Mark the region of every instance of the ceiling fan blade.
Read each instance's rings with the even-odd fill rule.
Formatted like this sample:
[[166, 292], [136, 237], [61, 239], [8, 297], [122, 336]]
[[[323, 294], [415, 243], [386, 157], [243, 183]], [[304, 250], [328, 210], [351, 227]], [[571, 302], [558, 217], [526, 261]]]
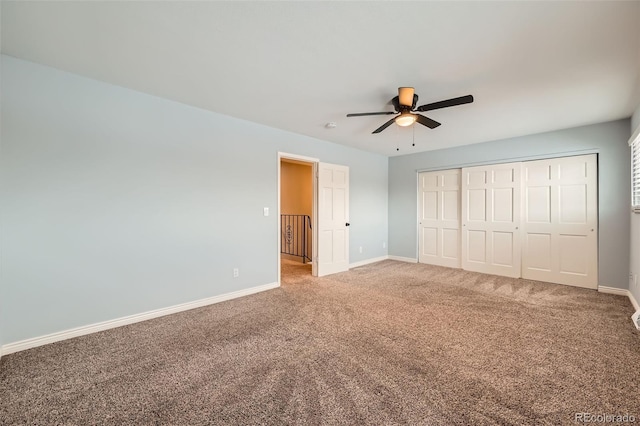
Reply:
[[416, 121], [421, 124], [430, 128], [431, 129], [433, 129], [441, 125], [441, 123], [437, 122], [436, 121], [419, 114], [415, 114], [416, 116]]
[[395, 112], [387, 111], [389, 112], [378, 112], [358, 113], [352, 113], [345, 115], [348, 117], [368, 116], [379, 115], [389, 115], [397, 113]]
[[467, 95], [465, 96], [459, 97], [419, 106], [416, 110], [421, 112], [439, 109], [454, 106], [470, 103], [474, 101], [473, 95]]
[[374, 134], [382, 132], [384, 130], [392, 124], [394, 123], [395, 119], [396, 118], [393, 118], [391, 119], [377, 129], [372, 132]]
[[398, 90], [399, 104], [403, 106], [411, 107], [413, 102], [414, 96], [414, 92], [415, 92], [413, 87], [399, 87]]

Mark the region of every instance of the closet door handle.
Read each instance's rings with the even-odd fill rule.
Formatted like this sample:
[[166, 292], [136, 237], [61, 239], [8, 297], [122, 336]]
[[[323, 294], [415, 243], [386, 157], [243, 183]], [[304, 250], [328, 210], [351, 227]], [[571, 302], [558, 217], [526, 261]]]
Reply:
[[350, 226], [350, 223], [346, 223], [345, 226], [348, 226], [346, 227]]

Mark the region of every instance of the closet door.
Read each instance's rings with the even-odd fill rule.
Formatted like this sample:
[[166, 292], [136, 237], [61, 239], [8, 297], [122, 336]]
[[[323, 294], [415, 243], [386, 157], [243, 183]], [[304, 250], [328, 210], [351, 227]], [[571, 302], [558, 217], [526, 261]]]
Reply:
[[460, 252], [460, 183], [461, 169], [419, 173], [419, 262], [429, 264], [457, 268], [461, 267]]
[[523, 164], [524, 210], [522, 229], [523, 242], [522, 255], [522, 277], [531, 279], [596, 289], [597, 284], [597, 159], [595, 155], [588, 155], [527, 162]]
[[467, 168], [462, 168], [462, 268], [466, 270], [512, 277], [520, 277], [521, 271], [520, 232], [518, 228], [520, 223], [521, 163], [511, 163]]

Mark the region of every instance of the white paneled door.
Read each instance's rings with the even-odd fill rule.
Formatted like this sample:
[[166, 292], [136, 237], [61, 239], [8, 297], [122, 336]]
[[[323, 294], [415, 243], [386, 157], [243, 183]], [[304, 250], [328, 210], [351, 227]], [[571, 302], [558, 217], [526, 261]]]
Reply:
[[466, 270], [512, 277], [520, 277], [521, 271], [520, 232], [519, 228], [520, 222], [521, 163], [511, 163], [467, 168], [462, 168], [462, 268]]
[[349, 265], [349, 167], [324, 163], [318, 163], [318, 257], [317, 261], [318, 271], [318, 277], [339, 272], [348, 271]]
[[461, 169], [456, 169], [440, 171], [419, 173], [419, 262], [423, 263], [457, 268], [461, 267], [460, 252], [460, 183]]
[[522, 277], [526, 278], [595, 289], [597, 285], [597, 159], [595, 155], [589, 155], [528, 162], [523, 163], [524, 211], [522, 225]]

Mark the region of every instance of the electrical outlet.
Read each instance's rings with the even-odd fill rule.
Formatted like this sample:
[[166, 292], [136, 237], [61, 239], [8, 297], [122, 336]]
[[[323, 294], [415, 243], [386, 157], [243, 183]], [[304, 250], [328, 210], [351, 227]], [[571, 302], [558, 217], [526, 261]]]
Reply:
[[233, 271], [233, 277], [235, 278], [239, 277], [239, 270], [238, 268], [234, 268]]
[[359, 253], [363, 253], [363, 248], [361, 245], [359, 248]]
[[633, 314], [631, 318], [634, 325], [639, 331], [640, 329], [640, 309]]

